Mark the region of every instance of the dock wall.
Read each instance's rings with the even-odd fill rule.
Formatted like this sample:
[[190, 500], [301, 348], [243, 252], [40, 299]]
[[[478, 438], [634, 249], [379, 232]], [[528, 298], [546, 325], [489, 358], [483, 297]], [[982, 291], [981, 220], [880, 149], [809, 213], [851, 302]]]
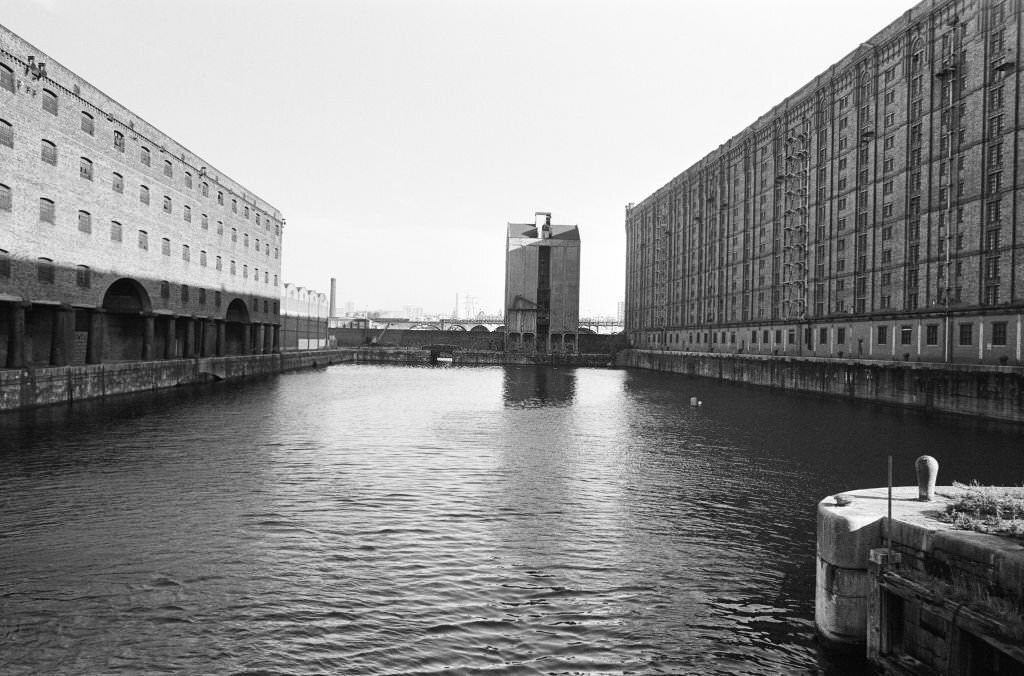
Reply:
[[705, 353], [630, 349], [618, 352], [617, 365], [711, 378], [794, 391], [822, 394], [1024, 424], [1024, 367], [980, 364], [964, 365], [885, 360], [783, 357], [766, 355]]

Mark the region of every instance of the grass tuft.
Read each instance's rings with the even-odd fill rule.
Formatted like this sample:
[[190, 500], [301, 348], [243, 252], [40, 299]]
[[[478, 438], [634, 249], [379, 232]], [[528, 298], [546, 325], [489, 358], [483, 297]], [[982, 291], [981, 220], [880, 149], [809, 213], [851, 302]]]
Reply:
[[1005, 487], [983, 486], [975, 482], [969, 484], [953, 483], [961, 492], [956, 501], [947, 506], [943, 520], [952, 524], [955, 528], [1024, 539], [1024, 487]]

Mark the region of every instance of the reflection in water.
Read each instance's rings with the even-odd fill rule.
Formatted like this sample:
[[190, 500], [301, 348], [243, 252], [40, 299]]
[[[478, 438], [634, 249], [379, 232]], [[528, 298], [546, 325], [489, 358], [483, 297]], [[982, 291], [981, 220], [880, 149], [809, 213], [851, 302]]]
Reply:
[[[884, 483], [888, 453], [909, 483], [913, 458], [926, 451], [941, 459], [940, 481], [1022, 482], [1015, 432], [962, 426], [901, 411], [641, 371], [504, 368], [421, 368], [349, 365], [268, 380], [141, 396], [0, 416], [0, 655], [6, 673], [230, 672], [311, 673], [571, 672], [776, 673], [811, 669], [855, 673], [864, 665], [834, 661], [815, 647], [813, 619], [814, 504], [825, 494]], [[700, 410], [687, 406], [690, 395], [706, 402]]]
[[576, 382], [576, 370], [568, 368], [554, 368], [532, 365], [505, 367], [504, 384], [504, 398], [507, 405], [513, 407], [528, 407], [533, 408], [571, 405], [575, 396]]

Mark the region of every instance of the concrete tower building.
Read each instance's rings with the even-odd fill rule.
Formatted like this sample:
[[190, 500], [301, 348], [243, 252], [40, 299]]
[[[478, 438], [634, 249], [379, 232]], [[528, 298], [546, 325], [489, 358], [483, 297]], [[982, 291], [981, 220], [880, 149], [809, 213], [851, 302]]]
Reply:
[[284, 220], [279, 211], [206, 161], [10, 31], [0, 25], [0, 367], [41, 366], [272, 352], [279, 348], [279, 288]]
[[507, 233], [505, 299], [505, 349], [512, 351], [551, 353], [571, 353], [577, 351], [579, 315], [580, 238], [577, 225], [552, 225], [550, 213], [537, 212], [534, 223], [509, 223]]

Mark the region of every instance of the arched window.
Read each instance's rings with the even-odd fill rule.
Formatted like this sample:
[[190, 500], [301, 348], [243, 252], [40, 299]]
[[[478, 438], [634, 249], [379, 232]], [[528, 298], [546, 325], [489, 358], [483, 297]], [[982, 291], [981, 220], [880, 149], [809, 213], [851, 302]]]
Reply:
[[144, 185], [140, 185], [139, 199], [142, 204], [148, 205], [150, 202], [149, 188]]
[[91, 233], [91, 214], [86, 211], [78, 211], [78, 230], [85, 233]]
[[183, 208], [183, 220], [187, 222], [191, 222], [192, 218], [191, 213], [191, 207], [186, 204]]
[[82, 110], [81, 117], [81, 130], [90, 135], [90, 136], [94, 135], [95, 127], [94, 118], [88, 113]]
[[91, 271], [89, 267], [84, 265], [79, 265], [76, 269], [76, 285], [82, 288], [91, 288]]
[[41, 160], [46, 163], [56, 166], [57, 162], [57, 147], [53, 142], [43, 139], [41, 142]]
[[115, 221], [111, 221], [110, 228], [110, 241], [122, 242], [122, 233], [123, 229], [121, 223]]
[[138, 245], [141, 250], [148, 250], [148, 233], [143, 230], [138, 230]]
[[149, 167], [151, 163], [151, 156], [150, 151], [147, 147], [143, 146], [140, 149], [140, 159], [141, 163]]
[[0, 89], [5, 89], [11, 92], [15, 92], [15, 84], [13, 72], [10, 68], [0, 63]]
[[1, 145], [13, 148], [14, 138], [13, 125], [5, 120], [0, 119], [0, 145]]
[[166, 299], [170, 297], [170, 283], [167, 281], [161, 281], [160, 286], [160, 297]]
[[39, 220], [46, 223], [55, 224], [55, 205], [54, 201], [46, 198], [40, 198], [39, 203]]
[[54, 265], [52, 259], [46, 258], [37, 258], [37, 278], [40, 283], [54, 283], [55, 274]]
[[172, 163], [168, 160], [164, 161], [163, 171], [164, 175], [168, 177], [173, 177], [173, 168]]
[[56, 116], [58, 113], [58, 104], [57, 95], [52, 91], [44, 89], [42, 93], [42, 109]]
[[170, 256], [171, 250], [170, 238], [162, 238], [161, 243], [161, 250], [162, 254], [166, 256]]
[[120, 132], [115, 130], [113, 133], [114, 148], [123, 153], [125, 150], [125, 146], [124, 135]]
[[172, 202], [170, 197], [165, 195], [163, 199], [163, 212], [170, 214], [172, 211]]
[[11, 211], [12, 207], [12, 195], [10, 187], [0, 183], [0, 211]]
[[113, 172], [112, 177], [112, 188], [115, 192], [122, 193], [124, 189], [124, 185], [123, 176], [117, 172]]
[[80, 160], [80, 177], [91, 181], [93, 177], [93, 162], [87, 158], [83, 157]]

